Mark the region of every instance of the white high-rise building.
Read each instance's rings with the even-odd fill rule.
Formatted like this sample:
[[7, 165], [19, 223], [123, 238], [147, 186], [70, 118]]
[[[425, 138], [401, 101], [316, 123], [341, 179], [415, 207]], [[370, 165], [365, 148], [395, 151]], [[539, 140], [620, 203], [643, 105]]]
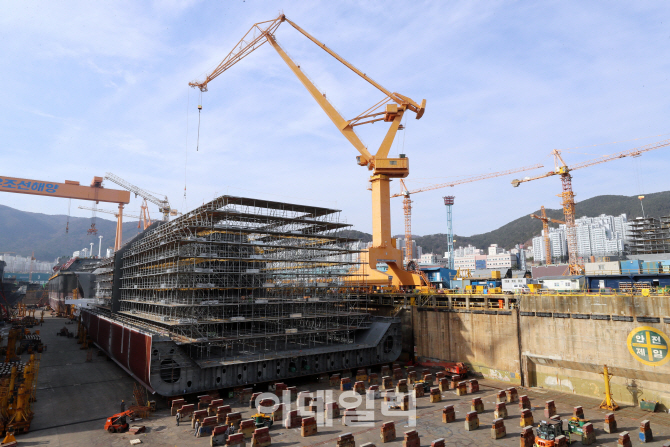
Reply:
[[[603, 214], [596, 217], [583, 217], [575, 220], [577, 243], [577, 252], [578, 257], [599, 256], [615, 256], [621, 254], [628, 234], [628, 224], [626, 215], [613, 216]], [[552, 258], [567, 256], [566, 226], [561, 224], [558, 228], [549, 228], [552, 254]], [[533, 256], [536, 261], [545, 261], [544, 241], [542, 236], [533, 238]]]
[[[411, 259], [420, 259], [423, 253], [421, 248], [423, 247], [417, 246], [416, 241], [412, 238], [412, 247], [413, 247]], [[396, 239], [397, 247], [402, 251], [403, 255], [403, 260], [405, 256], [405, 241], [404, 237], [400, 237]]]
[[[562, 225], [558, 228], [549, 227], [549, 234], [551, 254], [552, 259], [560, 258], [567, 255], [567, 244], [565, 226]], [[534, 237], [532, 241], [533, 259], [537, 262], [545, 262], [546, 258], [544, 238], [544, 229], [540, 236]]]

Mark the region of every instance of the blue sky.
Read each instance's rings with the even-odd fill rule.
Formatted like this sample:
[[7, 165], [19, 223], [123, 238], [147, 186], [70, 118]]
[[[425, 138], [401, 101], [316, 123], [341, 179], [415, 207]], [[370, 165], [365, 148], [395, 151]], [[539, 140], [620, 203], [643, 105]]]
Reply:
[[[538, 163], [552, 168], [551, 149], [578, 148], [564, 153], [568, 164], [669, 138], [670, 6], [664, 2], [521, 2], [221, 1], [172, 1], [148, 2], [3, 2], [0, 6], [0, 101], [1, 175], [59, 181], [74, 180], [87, 184], [93, 176], [112, 172], [148, 190], [168, 196], [174, 207], [187, 210], [223, 193], [335, 207], [360, 231], [371, 231], [370, 194], [367, 188], [368, 171], [355, 164], [356, 151], [341, 135], [270, 46], [265, 45], [211, 83], [203, 95], [199, 151], [196, 147], [198, 92], [187, 85], [216, 66], [253, 23], [275, 18], [280, 11], [390, 90], [428, 103], [421, 121], [410, 116], [391, 153], [405, 152], [410, 159], [409, 188]], [[455, 194], [454, 227], [457, 234], [468, 235], [489, 231], [539, 207], [560, 208], [560, 180], [552, 177], [511, 188], [512, 176], [414, 195], [413, 234], [431, 234], [446, 231], [443, 195]], [[345, 117], [352, 118], [382, 98], [382, 94], [349, 71], [285, 23], [276, 34], [279, 42]], [[602, 194], [632, 195], [668, 190], [667, 165], [670, 149], [659, 149], [636, 159], [620, 160], [574, 172], [573, 184], [578, 201]], [[28, 211], [66, 215], [68, 201], [3, 193], [0, 204]], [[363, 141], [375, 151], [387, 126], [378, 124], [359, 127]], [[393, 233], [403, 232], [401, 199], [392, 199]], [[89, 211], [77, 210], [74, 202], [72, 215], [91, 216]], [[133, 199], [129, 211], [138, 212], [140, 201]]]

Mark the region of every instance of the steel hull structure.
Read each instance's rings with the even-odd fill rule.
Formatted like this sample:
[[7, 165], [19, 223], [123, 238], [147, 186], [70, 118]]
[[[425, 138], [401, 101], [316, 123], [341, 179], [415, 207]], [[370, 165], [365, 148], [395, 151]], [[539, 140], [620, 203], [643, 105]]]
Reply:
[[399, 319], [381, 319], [372, 322], [372, 327], [361, 332], [354, 343], [345, 345], [296, 351], [272, 353], [261, 357], [255, 357], [195, 361], [183, 352], [178, 344], [166, 337], [148, 332], [114, 319], [96, 314], [87, 310], [82, 310], [82, 321], [94, 343], [128, 373], [151, 392], [164, 396], [172, 396], [252, 385], [258, 383], [279, 381], [306, 376], [358, 368], [365, 368], [395, 361], [401, 353], [401, 329]]
[[161, 395], [171, 396], [234, 387], [388, 363], [397, 359], [401, 351], [401, 333], [399, 320], [371, 316], [366, 302], [353, 295], [349, 283], [365, 283], [357, 241], [344, 237], [343, 229], [351, 226], [339, 220], [339, 210], [232, 196], [221, 196], [169, 222], [156, 223], [127, 243], [110, 258], [102, 260], [96, 271], [96, 305], [82, 311], [82, 319], [94, 343], [149, 389]]

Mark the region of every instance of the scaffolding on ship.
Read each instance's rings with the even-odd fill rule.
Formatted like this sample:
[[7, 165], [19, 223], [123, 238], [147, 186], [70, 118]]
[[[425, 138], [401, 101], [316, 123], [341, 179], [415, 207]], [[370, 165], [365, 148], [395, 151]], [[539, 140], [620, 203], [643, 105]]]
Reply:
[[344, 237], [344, 230], [350, 225], [340, 219], [340, 210], [239, 197], [221, 196], [171, 221], [162, 224], [133, 241], [115, 255], [122, 257], [118, 298], [113, 299], [114, 265], [113, 257], [104, 260], [98, 268], [97, 296], [101, 301], [99, 312], [114, 314], [114, 318], [156, 334], [169, 336], [195, 361], [263, 356], [286, 351], [352, 344], [355, 331], [370, 327], [371, 317], [360, 297], [350, 298], [348, 284], [365, 282], [360, 271], [358, 240]]

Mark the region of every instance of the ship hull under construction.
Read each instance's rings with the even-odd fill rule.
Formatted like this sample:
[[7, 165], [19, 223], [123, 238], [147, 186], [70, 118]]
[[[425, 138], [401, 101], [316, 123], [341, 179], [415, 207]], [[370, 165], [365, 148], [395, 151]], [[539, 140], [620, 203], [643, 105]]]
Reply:
[[345, 237], [342, 230], [350, 226], [339, 221], [338, 210], [229, 196], [222, 196], [168, 223], [157, 223], [126, 244], [96, 269], [96, 297], [99, 303], [82, 311], [82, 321], [91, 340], [151, 391], [167, 396], [230, 388], [348, 369], [361, 368], [396, 361], [402, 348], [400, 321], [392, 318], [372, 317], [367, 302], [354, 294], [352, 284], [364, 284], [365, 277], [360, 268], [360, 252], [356, 241]]
[[92, 341], [121, 367], [151, 392], [166, 396], [180, 395], [250, 385], [256, 383], [279, 381], [307, 375], [319, 374], [356, 368], [362, 368], [395, 361], [401, 353], [401, 332], [399, 320], [373, 321], [373, 327], [361, 334], [361, 342], [341, 348], [309, 350], [302, 352], [278, 352], [256, 360], [234, 359], [200, 364], [182, 353], [178, 345], [168, 338], [157, 337], [114, 320], [83, 310], [82, 320]]

